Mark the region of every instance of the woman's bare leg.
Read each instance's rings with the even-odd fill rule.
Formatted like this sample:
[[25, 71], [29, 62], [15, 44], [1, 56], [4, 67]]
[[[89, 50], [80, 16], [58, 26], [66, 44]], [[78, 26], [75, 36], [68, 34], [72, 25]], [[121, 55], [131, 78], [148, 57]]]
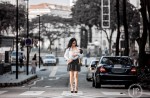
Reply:
[[71, 91], [73, 91], [73, 87], [74, 79], [74, 72], [73, 71], [69, 71], [70, 75], [70, 85]]
[[74, 72], [75, 84], [75, 91], [78, 91], [78, 71], [76, 71]]

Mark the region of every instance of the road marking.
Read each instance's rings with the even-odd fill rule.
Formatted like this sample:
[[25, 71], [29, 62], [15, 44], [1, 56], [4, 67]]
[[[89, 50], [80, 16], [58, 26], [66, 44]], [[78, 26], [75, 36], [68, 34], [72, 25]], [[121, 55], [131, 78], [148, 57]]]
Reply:
[[8, 91], [0, 91], [0, 94], [6, 93]]
[[150, 93], [148, 92], [144, 92], [141, 94], [150, 95]]
[[33, 84], [27, 85], [30, 86], [37, 85], [35, 84], [39, 81], [41, 81], [45, 78], [41, 77], [41, 79], [34, 81]]
[[50, 88], [52, 86], [46, 86], [43, 88]]
[[46, 91], [27, 91], [21, 94], [19, 95], [40, 95]]
[[83, 92], [82, 91], [78, 91], [78, 93], [72, 93], [69, 91], [62, 91], [64, 92], [60, 95], [65, 96], [79, 96], [83, 95]]
[[56, 65], [52, 70], [52, 71], [49, 76], [50, 77], [54, 77], [57, 71], [58, 67]]
[[48, 79], [49, 80], [57, 80], [61, 77], [50, 77], [52, 78]]
[[126, 94], [119, 92], [101, 92], [105, 95], [126, 95]]

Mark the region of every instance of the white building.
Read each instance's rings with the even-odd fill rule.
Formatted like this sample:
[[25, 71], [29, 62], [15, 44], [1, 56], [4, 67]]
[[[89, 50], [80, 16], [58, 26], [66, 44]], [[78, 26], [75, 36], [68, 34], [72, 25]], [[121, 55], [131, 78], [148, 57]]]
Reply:
[[50, 15], [59, 16], [65, 18], [70, 18], [71, 16], [70, 17], [71, 12], [71, 8], [68, 6], [57, 5], [55, 4], [41, 3], [43, 4], [34, 5], [30, 5], [29, 12], [29, 18], [31, 19], [37, 17], [37, 15], [49, 14]]

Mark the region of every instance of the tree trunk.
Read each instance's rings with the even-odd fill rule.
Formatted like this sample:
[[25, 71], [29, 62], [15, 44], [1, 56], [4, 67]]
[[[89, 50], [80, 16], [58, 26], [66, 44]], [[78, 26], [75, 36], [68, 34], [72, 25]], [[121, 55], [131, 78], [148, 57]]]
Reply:
[[109, 53], [111, 56], [112, 50], [111, 52], [112, 48], [111, 45], [112, 47], [112, 37], [114, 30], [112, 28], [111, 32], [110, 37], [108, 41], [109, 41]]
[[123, 0], [123, 22], [125, 34], [125, 49], [124, 54], [125, 56], [129, 56], [129, 40], [128, 29], [126, 15], [126, 5], [127, 1], [126, 3], [127, 0]]
[[117, 31], [118, 31], [116, 41], [116, 54], [114, 55], [119, 56], [119, 47], [120, 33], [120, 20], [119, 7], [119, 0], [116, 0], [116, 5], [117, 17], [118, 21], [117, 19], [118, 24]]
[[92, 27], [93, 26], [89, 25], [89, 42], [92, 43]]
[[48, 50], [51, 50], [51, 47], [52, 43], [51, 38], [48, 37], [50, 43], [48, 47]]
[[146, 4], [145, 0], [141, 0], [141, 12], [143, 23], [143, 33], [141, 39], [139, 41], [139, 68], [146, 66], [145, 65], [145, 58], [142, 57], [145, 57], [146, 53], [145, 52], [145, 47], [147, 39], [147, 25], [148, 27], [147, 19], [146, 8]]

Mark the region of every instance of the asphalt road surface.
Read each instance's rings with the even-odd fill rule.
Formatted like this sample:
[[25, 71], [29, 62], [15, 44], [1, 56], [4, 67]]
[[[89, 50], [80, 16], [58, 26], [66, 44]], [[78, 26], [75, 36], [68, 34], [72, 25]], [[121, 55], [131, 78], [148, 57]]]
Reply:
[[[60, 64], [56, 66], [42, 66], [40, 70], [38, 71], [37, 72], [38, 78], [29, 82], [29, 83], [22, 85], [24, 86], [16, 87], [12, 87], [0, 88], [0, 98], [94, 98], [103, 97], [108, 98], [125, 97], [129, 97], [137, 92], [132, 92], [130, 95], [127, 88], [126, 90], [123, 85], [102, 85], [102, 88], [97, 89], [93, 87], [92, 86], [92, 82], [88, 82], [86, 79], [86, 74], [87, 68], [84, 66], [82, 66], [81, 71], [79, 74], [79, 92], [77, 93], [70, 93], [69, 82], [69, 75], [65, 64]], [[150, 95], [149, 91], [143, 90], [142, 93], [142, 97], [150, 97]]]

